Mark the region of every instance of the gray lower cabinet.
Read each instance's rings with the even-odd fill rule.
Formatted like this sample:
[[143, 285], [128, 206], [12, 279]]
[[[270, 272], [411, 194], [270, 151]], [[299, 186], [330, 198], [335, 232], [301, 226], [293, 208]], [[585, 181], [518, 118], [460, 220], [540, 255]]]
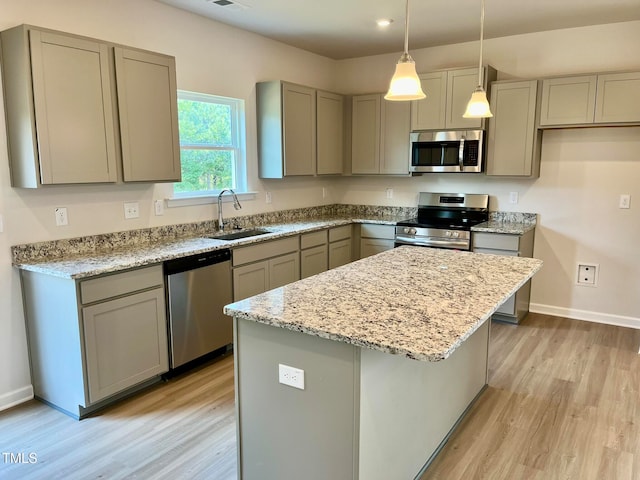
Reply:
[[[476, 232], [472, 233], [472, 248], [473, 252], [500, 255], [531, 257], [533, 256], [534, 235], [534, 230], [531, 230], [522, 235]], [[496, 311], [491, 318], [512, 323], [519, 323], [527, 314], [529, 310], [530, 290], [531, 281], [529, 280]]]
[[300, 257], [301, 278], [305, 278], [328, 270], [328, 257], [327, 238], [328, 240], [327, 229], [303, 234], [300, 237], [301, 246]]
[[363, 224], [362, 223], [360, 231], [360, 258], [364, 258], [394, 248], [395, 238], [395, 226], [391, 225]]
[[352, 225], [344, 225], [346, 226], [336, 227], [329, 229], [329, 248], [328, 255], [329, 269], [333, 269], [351, 262], [353, 260], [352, 241]]
[[278, 240], [269, 241], [238, 248], [233, 250], [233, 296], [235, 302], [263, 292], [291, 283], [300, 279], [300, 260], [298, 235]]
[[161, 264], [82, 280], [67, 279], [29, 271], [21, 271], [34, 391], [36, 397], [76, 418], [80, 418], [119, 398], [160, 379], [160, 375], [168, 370], [168, 357], [164, 286], [164, 280]]

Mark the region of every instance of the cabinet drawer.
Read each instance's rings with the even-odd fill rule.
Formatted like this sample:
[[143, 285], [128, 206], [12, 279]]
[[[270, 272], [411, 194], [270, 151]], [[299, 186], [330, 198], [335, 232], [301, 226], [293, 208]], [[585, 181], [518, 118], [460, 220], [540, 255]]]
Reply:
[[298, 235], [286, 238], [262, 243], [255, 245], [234, 249], [232, 254], [233, 260], [233, 266], [240, 265], [297, 251], [298, 249]]
[[107, 275], [92, 279], [81, 281], [80, 286], [81, 303], [86, 304], [150, 288], [163, 285], [163, 275], [162, 266], [159, 264], [153, 266], [133, 270], [122, 273]]
[[304, 249], [327, 244], [327, 230], [321, 230], [319, 231], [301, 234], [300, 239], [300, 248]]
[[375, 238], [395, 240], [395, 227], [391, 225], [365, 224], [361, 224], [361, 237], [366, 238]]
[[473, 248], [474, 252], [478, 248], [486, 248], [500, 250], [504, 250], [519, 251], [519, 246], [520, 236], [516, 235], [504, 234], [480, 233], [473, 233], [472, 237], [473, 241]]
[[352, 225], [346, 225], [344, 226], [336, 227], [329, 229], [329, 242], [332, 242], [351, 238]]

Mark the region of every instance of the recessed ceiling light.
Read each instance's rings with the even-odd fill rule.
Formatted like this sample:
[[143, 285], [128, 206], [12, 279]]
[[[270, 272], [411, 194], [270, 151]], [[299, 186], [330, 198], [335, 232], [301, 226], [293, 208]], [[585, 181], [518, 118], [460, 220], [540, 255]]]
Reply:
[[382, 28], [390, 26], [391, 23], [393, 23], [393, 20], [391, 19], [380, 19], [376, 21], [377, 26]]

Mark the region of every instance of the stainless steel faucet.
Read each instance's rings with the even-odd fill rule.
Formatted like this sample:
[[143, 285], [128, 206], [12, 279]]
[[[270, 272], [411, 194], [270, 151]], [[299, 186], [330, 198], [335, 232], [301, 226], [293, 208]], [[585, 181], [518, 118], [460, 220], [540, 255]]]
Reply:
[[242, 207], [235, 193], [232, 189], [223, 189], [219, 194], [217, 199], [218, 209], [218, 231], [220, 232], [224, 231], [224, 224], [222, 206], [222, 195], [226, 192], [230, 192], [233, 196], [233, 203], [235, 210], [240, 210]]

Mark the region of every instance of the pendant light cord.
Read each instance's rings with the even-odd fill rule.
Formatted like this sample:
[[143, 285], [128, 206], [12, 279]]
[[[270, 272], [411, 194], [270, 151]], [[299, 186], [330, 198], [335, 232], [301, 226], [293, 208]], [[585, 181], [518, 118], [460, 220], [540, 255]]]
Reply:
[[481, 18], [480, 41], [480, 47], [479, 64], [479, 68], [478, 79], [479, 77], [478, 85], [482, 88], [482, 71], [483, 53], [483, 49], [484, 15], [484, 0], [481, 0]]
[[408, 43], [409, 21], [409, 0], [406, 1], [405, 22], [405, 29], [404, 48], [404, 52], [406, 56], [408, 53]]

